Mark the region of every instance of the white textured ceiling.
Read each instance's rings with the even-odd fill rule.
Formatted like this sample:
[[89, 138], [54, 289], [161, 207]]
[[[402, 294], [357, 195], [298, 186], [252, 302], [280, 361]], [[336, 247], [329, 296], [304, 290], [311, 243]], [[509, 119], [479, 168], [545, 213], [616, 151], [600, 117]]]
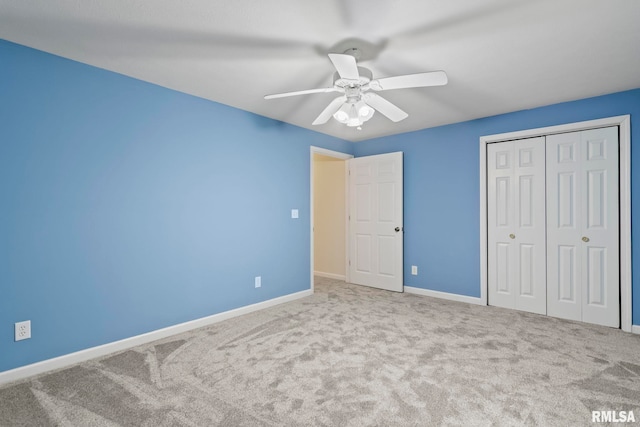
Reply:
[[[0, 38], [310, 129], [354, 141], [410, 131], [640, 87], [640, 0], [322, 0], [121, 0], [99, 1], [75, 0], [0, 0]], [[265, 94], [330, 86], [333, 69], [326, 53], [341, 53], [353, 46], [362, 50], [364, 57], [360, 64], [373, 70], [374, 78], [444, 69], [449, 77], [448, 86], [397, 90], [379, 93], [410, 114], [407, 119], [395, 124], [378, 113], [358, 131], [332, 120], [318, 127], [310, 124], [336, 94], [326, 93], [264, 101]]]

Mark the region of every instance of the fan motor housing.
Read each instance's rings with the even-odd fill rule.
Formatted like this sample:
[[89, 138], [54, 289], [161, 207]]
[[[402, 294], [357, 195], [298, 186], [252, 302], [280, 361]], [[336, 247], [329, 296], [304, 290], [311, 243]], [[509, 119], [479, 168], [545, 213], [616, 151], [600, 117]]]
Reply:
[[343, 88], [352, 87], [358, 87], [363, 86], [369, 83], [372, 79], [372, 73], [369, 69], [362, 67], [358, 67], [359, 78], [358, 80], [342, 79], [337, 72], [334, 73], [333, 78], [333, 83], [335, 87]]

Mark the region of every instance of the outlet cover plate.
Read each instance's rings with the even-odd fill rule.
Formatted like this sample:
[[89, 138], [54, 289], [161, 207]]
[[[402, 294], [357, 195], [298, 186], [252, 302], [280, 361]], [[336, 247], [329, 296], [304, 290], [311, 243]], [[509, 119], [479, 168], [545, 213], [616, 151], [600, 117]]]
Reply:
[[261, 286], [261, 276], [256, 276], [255, 279], [255, 288], [260, 288]]
[[15, 341], [19, 341], [31, 338], [31, 324], [30, 320], [15, 323]]
[[418, 273], [418, 267], [416, 266], [411, 266], [411, 274], [413, 275], [417, 275]]

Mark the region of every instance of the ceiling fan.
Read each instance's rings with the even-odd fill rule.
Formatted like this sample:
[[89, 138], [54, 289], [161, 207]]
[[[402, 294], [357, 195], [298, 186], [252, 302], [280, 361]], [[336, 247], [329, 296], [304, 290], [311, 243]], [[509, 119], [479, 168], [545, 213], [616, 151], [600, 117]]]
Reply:
[[380, 96], [376, 92], [387, 90], [446, 85], [448, 80], [445, 71], [436, 71], [376, 79], [372, 79], [372, 73], [369, 69], [357, 66], [358, 49], [348, 49], [344, 54], [337, 54], [333, 53], [328, 55], [336, 70], [334, 74], [332, 87], [321, 88], [267, 95], [263, 98], [270, 99], [317, 93], [337, 92], [341, 94], [328, 105], [311, 124], [320, 125], [326, 123], [332, 116], [339, 122], [360, 129], [360, 126], [374, 115], [376, 110], [394, 122], [398, 122], [406, 118], [408, 114], [395, 105]]

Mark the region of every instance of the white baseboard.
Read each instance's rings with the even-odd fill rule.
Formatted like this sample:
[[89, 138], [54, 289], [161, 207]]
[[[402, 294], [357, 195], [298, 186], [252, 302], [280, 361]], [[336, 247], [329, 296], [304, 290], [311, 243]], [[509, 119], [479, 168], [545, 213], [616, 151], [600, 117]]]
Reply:
[[449, 300], [454, 301], [478, 305], [486, 305], [481, 298], [449, 293], [445, 292], [424, 289], [420, 288], [405, 286], [404, 289], [405, 292], [410, 293], [426, 296]]
[[342, 275], [331, 273], [322, 272], [318, 271], [314, 271], [314, 275], [316, 276], [333, 279], [345, 281], [345, 275]]
[[[405, 286], [404, 288], [405, 292], [410, 293], [426, 296], [461, 302], [479, 305], [486, 305], [481, 298], [467, 296], [431, 290], [428, 290], [420, 288]], [[640, 325], [631, 325], [631, 333], [640, 335]]]
[[6, 371], [0, 373], [0, 385], [19, 380], [50, 371], [62, 368], [78, 363], [120, 351], [178, 334], [220, 322], [232, 318], [312, 295], [313, 290], [305, 290], [269, 300], [186, 322], [117, 341], [79, 351]]

